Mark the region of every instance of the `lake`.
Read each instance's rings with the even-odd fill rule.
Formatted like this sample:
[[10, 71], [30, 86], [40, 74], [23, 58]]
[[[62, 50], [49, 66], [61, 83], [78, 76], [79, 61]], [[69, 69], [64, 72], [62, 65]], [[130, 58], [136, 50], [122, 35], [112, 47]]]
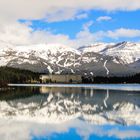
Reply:
[[108, 140], [129, 139], [136, 140], [140, 139], [140, 84], [107, 84], [109, 85], [102, 84], [88, 85], [65, 84], [33, 85], [25, 85], [27, 84], [21, 85], [12, 84], [8, 86], [12, 89], [4, 91], [0, 90], [0, 139], [5, 140], [84, 140], [103, 139]]

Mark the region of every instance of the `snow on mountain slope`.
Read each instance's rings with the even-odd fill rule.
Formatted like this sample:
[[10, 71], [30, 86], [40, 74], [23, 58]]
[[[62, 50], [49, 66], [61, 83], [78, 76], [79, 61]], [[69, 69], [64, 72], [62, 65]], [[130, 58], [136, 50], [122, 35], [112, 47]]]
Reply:
[[102, 43], [94, 44], [90, 46], [82, 48], [82, 50], [80, 47], [80, 49], [83, 53], [88, 52], [96, 52], [100, 54], [106, 55], [114, 57], [114, 62], [124, 64], [130, 64], [135, 62], [139, 60], [140, 60], [140, 43], [123, 42], [115, 44], [112, 43], [110, 44]]
[[114, 44], [112, 43], [109, 44], [105, 43], [94, 43], [96, 44], [92, 44], [89, 46], [84, 46], [79, 48], [78, 50], [82, 51], [82, 53], [93, 52], [99, 53], [100, 52], [106, 48]]
[[80, 51], [77, 50], [63, 45], [57, 44], [47, 44], [49, 45], [43, 44], [27, 46], [12, 46], [8, 44], [7, 45], [3, 44], [1, 45], [5, 47], [1, 47], [0, 54], [0, 65], [3, 66], [7, 65], [8, 66], [23, 68], [26, 68], [30, 70], [42, 72], [47, 72], [54, 73], [52, 72], [59, 73], [60, 73], [64, 71], [74, 72], [74, 68], [76, 72], [76, 70], [78, 65], [79, 67], [81, 59], [81, 55]]
[[117, 57], [119, 59], [123, 61], [120, 63], [127, 64], [133, 63], [139, 60], [140, 58], [140, 45], [139, 43], [135, 44], [137, 43], [123, 42], [118, 44], [111, 46], [113, 47], [107, 48], [108, 49], [102, 51], [103, 54]]
[[70, 51], [68, 52], [78, 53], [78, 51], [73, 48], [66, 46], [65, 46], [61, 44], [36, 44], [38, 45], [23, 46], [15, 46], [14, 49], [15, 50], [18, 52], [24, 52], [28, 53], [32, 51], [40, 52], [42, 53], [47, 52], [48, 54], [50, 53], [56, 55], [54, 54], [67, 52]]
[[24, 69], [26, 69], [37, 72], [54, 73], [60, 74], [61, 73], [78, 73], [83, 74], [87, 73], [88, 74], [93, 73], [93, 75], [117, 75], [132, 74], [136, 73], [140, 71], [139, 67], [131, 65], [132, 66], [126, 65], [131, 63], [136, 62], [140, 59], [140, 45], [138, 44], [124, 42], [117, 44], [109, 43], [111, 44], [103, 43], [97, 43], [94, 45], [87, 47], [81, 47], [78, 49], [71, 48], [67, 46], [59, 44], [41, 44], [25, 46], [15, 46], [11, 44], [0, 41], [0, 66], [6, 66], [19, 68]]

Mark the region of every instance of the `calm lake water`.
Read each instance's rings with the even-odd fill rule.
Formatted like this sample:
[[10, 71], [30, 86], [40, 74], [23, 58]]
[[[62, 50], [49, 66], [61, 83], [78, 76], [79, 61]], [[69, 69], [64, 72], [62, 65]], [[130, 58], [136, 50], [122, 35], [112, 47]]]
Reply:
[[60, 85], [51, 85], [10, 85], [12, 90], [4, 91], [0, 91], [0, 139], [3, 140], [88, 140], [103, 139], [108, 140], [129, 139], [133, 139], [140, 140], [140, 85], [136, 84], [122, 85]]

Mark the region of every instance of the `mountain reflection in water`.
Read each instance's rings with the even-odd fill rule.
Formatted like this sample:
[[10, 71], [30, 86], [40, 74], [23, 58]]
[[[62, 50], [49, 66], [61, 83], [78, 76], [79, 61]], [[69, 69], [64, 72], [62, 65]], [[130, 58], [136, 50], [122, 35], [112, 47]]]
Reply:
[[[131, 91], [111, 90], [107, 89], [105, 90], [89, 88], [79, 87], [44, 87], [13, 87], [16, 89], [9, 91], [2, 91], [0, 94], [0, 125], [1, 125], [0, 129], [8, 129], [8, 125], [12, 125], [17, 131], [18, 125], [16, 124], [20, 123], [28, 132], [28, 139], [43, 139], [43, 137], [54, 139], [52, 133], [61, 140], [61, 133], [65, 133], [65, 137], [71, 137], [71, 139], [90, 139], [98, 137], [99, 138], [107, 137], [108, 139], [112, 137], [118, 139], [136, 138], [140, 138], [140, 118], [140, 91]], [[5, 123], [6, 125], [2, 125], [5, 120], [9, 120], [9, 124]], [[0, 136], [5, 132], [0, 131]], [[15, 133], [11, 130], [7, 130], [10, 132]]]

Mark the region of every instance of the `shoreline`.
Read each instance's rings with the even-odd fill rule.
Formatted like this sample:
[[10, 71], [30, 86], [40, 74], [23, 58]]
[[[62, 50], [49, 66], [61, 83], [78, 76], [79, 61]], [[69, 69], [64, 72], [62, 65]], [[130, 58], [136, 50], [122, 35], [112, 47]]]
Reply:
[[132, 91], [140, 91], [140, 84], [11, 84], [13, 83], [7, 85], [10, 87], [39, 87], [54, 88], [88, 88], [92, 89], [107, 90], [117, 90]]

